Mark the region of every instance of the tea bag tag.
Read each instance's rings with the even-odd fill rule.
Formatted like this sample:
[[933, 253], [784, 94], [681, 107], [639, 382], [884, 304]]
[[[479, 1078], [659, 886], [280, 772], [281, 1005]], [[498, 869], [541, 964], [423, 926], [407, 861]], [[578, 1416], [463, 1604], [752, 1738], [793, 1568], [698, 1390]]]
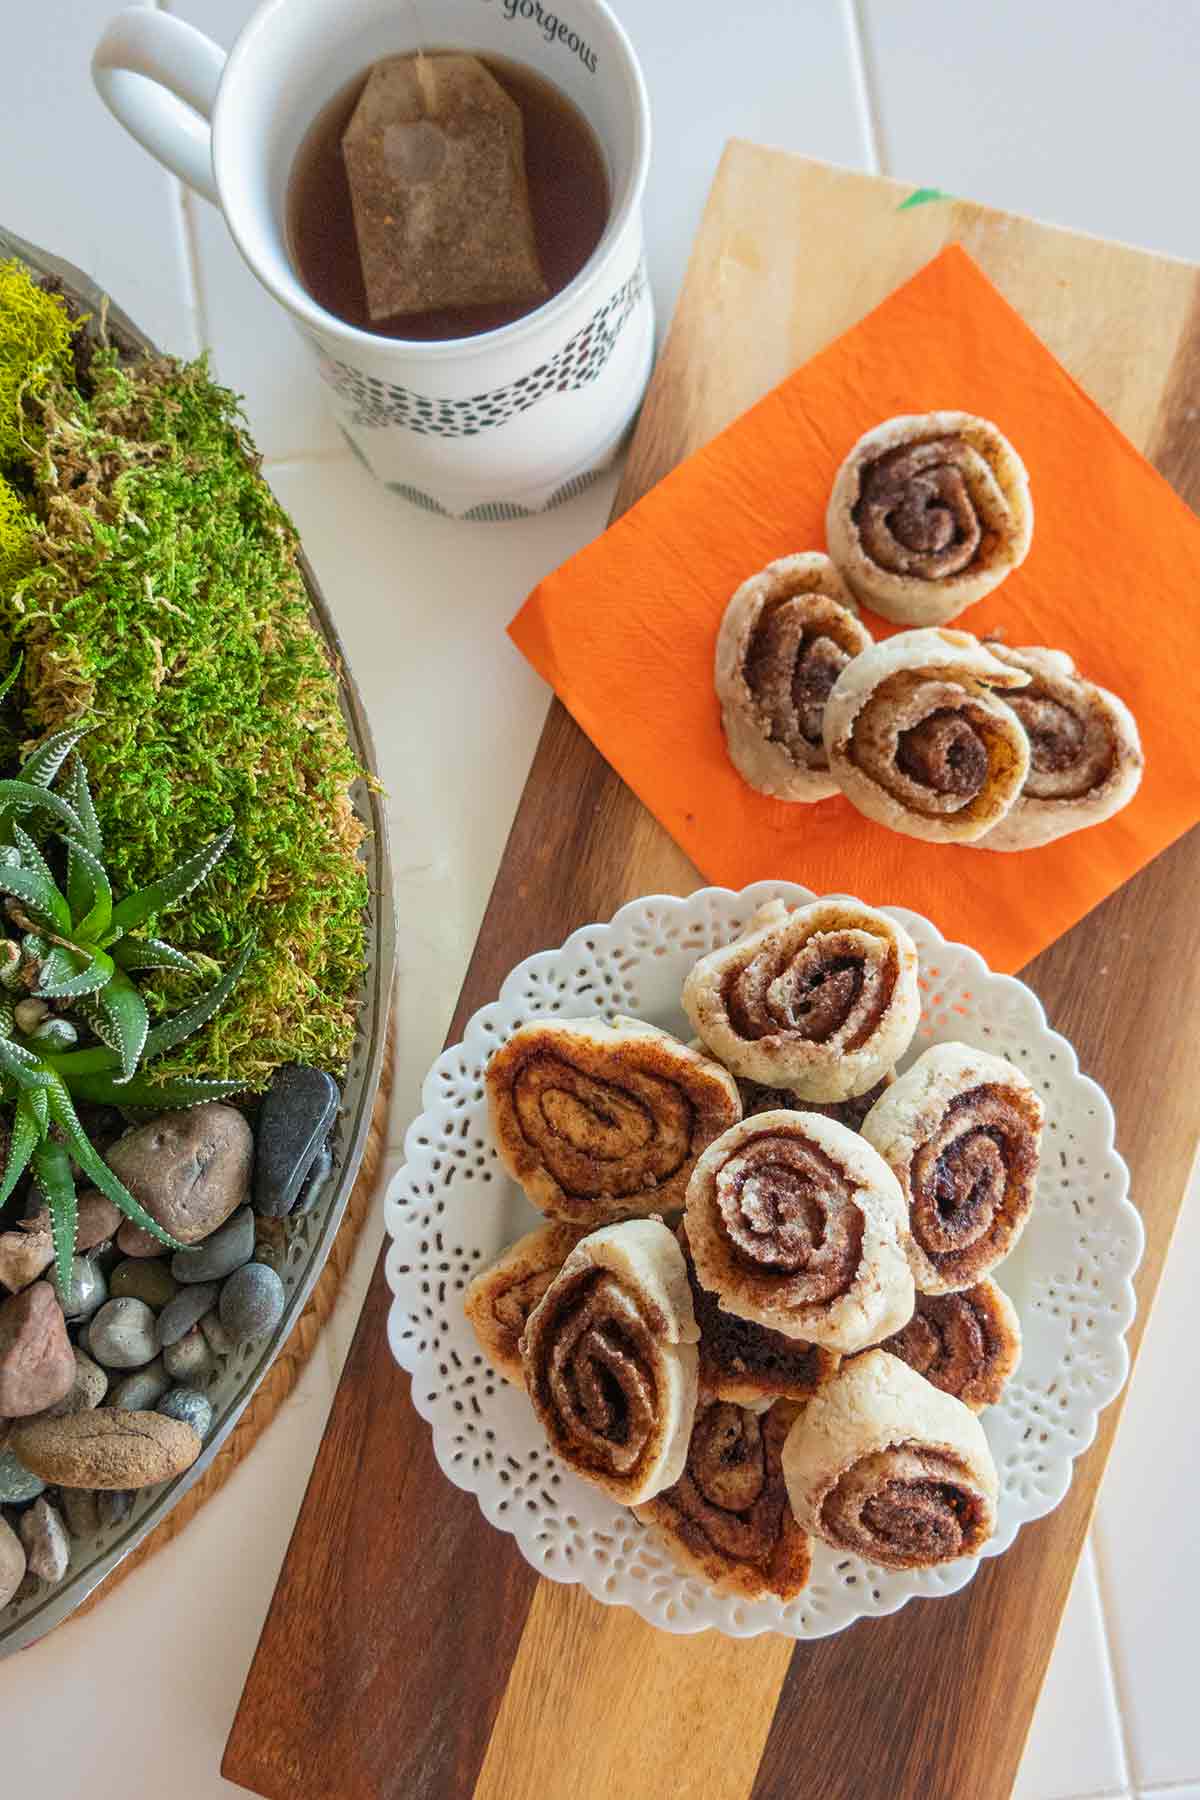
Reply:
[[372, 319], [443, 308], [541, 300], [548, 294], [536, 245], [525, 166], [523, 124], [519, 108], [478, 58], [468, 55], [419, 53], [380, 61], [372, 70], [342, 139], [369, 313]]

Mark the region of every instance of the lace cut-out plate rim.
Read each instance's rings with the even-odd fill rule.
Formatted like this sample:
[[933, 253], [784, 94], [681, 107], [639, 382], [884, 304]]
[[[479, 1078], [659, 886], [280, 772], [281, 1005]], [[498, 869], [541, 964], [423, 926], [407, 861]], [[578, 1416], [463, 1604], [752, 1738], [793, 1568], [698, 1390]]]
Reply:
[[[739, 1637], [769, 1630], [809, 1639], [894, 1610], [911, 1598], [961, 1589], [979, 1564], [969, 1559], [927, 1571], [887, 1572], [815, 1544], [811, 1586], [795, 1602], [745, 1601], [674, 1569], [664, 1544], [627, 1514], [555, 1462], [521, 1392], [500, 1381], [483, 1362], [462, 1312], [462, 1288], [538, 1218], [499, 1165], [488, 1133], [482, 1075], [489, 1055], [519, 1024], [534, 1016], [634, 1015], [690, 1035], [677, 1000], [682, 973], [697, 957], [736, 934], [767, 898], [801, 904], [817, 897], [794, 883], [762, 881], [738, 893], [710, 886], [687, 896], [649, 895], [625, 904], [609, 922], [582, 926], [558, 949], [538, 952], [510, 971], [496, 1000], [471, 1017], [460, 1043], [442, 1052], [424, 1081], [421, 1107], [385, 1201], [392, 1352], [413, 1377], [413, 1403], [432, 1428], [438, 1462], [453, 1484], [475, 1494], [488, 1520], [514, 1535], [527, 1561], [553, 1580], [582, 1583], [603, 1603], [632, 1605], [647, 1621], [676, 1633], [715, 1628]], [[1080, 1070], [1073, 1046], [1049, 1027], [1038, 997], [1017, 978], [993, 973], [974, 949], [947, 941], [928, 920], [904, 907], [882, 907], [913, 934], [921, 956], [922, 1019], [904, 1065], [930, 1043], [957, 1037], [1007, 1055], [1030, 1073], [1048, 1105], [1047, 1132], [1035, 1214], [1018, 1248], [996, 1273], [1021, 1314], [1025, 1354], [1001, 1404], [982, 1415], [1002, 1481], [998, 1529], [984, 1555], [1008, 1549], [1021, 1525], [1052, 1511], [1068, 1489], [1074, 1460], [1093, 1442], [1100, 1410], [1119, 1393], [1129, 1368], [1125, 1337], [1136, 1307], [1132, 1278], [1144, 1244], [1140, 1217], [1128, 1197], [1128, 1169], [1115, 1148], [1115, 1118], [1103, 1090]]]

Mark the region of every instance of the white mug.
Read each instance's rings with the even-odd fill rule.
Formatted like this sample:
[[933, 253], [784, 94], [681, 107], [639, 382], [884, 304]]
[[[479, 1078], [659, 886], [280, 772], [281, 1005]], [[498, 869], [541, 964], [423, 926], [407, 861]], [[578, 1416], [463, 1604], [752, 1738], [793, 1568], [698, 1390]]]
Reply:
[[522, 61], [566, 93], [590, 121], [606, 153], [612, 201], [607, 227], [594, 253], [569, 285], [525, 318], [477, 336], [429, 342], [385, 338], [346, 324], [317, 304], [297, 278], [286, 243], [285, 209], [289, 174], [304, 133], [327, 102], [377, 59], [418, 47], [415, 11], [392, 0], [262, 0], [228, 56], [194, 28], [161, 11], [131, 7], [111, 21], [93, 56], [95, 86], [116, 118], [169, 169], [222, 210], [237, 245], [258, 280], [281, 303], [313, 350], [336, 417], [352, 449], [388, 488], [431, 510], [461, 517], [498, 520], [544, 510], [579, 491], [612, 461], [641, 399], [653, 359], [653, 308], [643, 260], [641, 205], [649, 154], [649, 112], [643, 77], [628, 38], [603, 0], [437, 0], [437, 43]]

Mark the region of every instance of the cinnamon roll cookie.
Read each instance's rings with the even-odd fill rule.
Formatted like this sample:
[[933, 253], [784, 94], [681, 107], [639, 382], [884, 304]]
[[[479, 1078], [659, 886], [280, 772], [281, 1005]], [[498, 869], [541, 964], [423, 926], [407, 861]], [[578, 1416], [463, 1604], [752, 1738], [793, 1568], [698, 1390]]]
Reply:
[[724, 1310], [715, 1294], [703, 1287], [696, 1274], [684, 1224], [676, 1232], [686, 1260], [695, 1318], [699, 1329], [699, 1386], [701, 1398], [724, 1400], [758, 1410], [783, 1397], [798, 1400], [809, 1397], [839, 1365], [839, 1355], [823, 1347], [789, 1336]]
[[847, 1354], [875, 1343], [901, 1327], [913, 1313], [914, 1287], [906, 1252], [906, 1209], [902, 1190], [888, 1166], [863, 1138], [820, 1115], [780, 1110], [736, 1124], [701, 1156], [689, 1184], [685, 1226], [699, 1283], [716, 1296], [722, 1310], [794, 1338]]
[[1108, 819], [1130, 802], [1140, 785], [1144, 761], [1136, 721], [1123, 700], [1083, 678], [1067, 653], [1038, 647], [1011, 648], [987, 639], [984, 647], [996, 658], [1031, 677], [1027, 686], [1006, 698], [1024, 728], [1030, 745], [1029, 767], [1021, 791], [1008, 813], [979, 841], [982, 848], [1007, 852], [1041, 846], [1073, 831]]
[[956, 1042], [929, 1048], [889, 1089], [864, 1120], [862, 1132], [895, 1174], [909, 1202], [909, 1252], [918, 1291], [943, 1295], [972, 1287], [1010, 1251], [1024, 1228], [1034, 1200], [1044, 1113], [1043, 1105], [1026, 1075], [1004, 1059]]
[[844, 794], [861, 813], [901, 833], [929, 841], [974, 841], [998, 825], [1019, 797], [1030, 768], [1030, 745], [1017, 714], [991, 691], [1027, 687], [1028, 672], [1000, 659], [967, 632], [928, 629], [900, 633], [860, 654], [839, 676], [826, 707], [823, 727], [830, 768]]
[[716, 1063], [685, 1046], [668, 1033], [633, 1020], [537, 1020], [521, 1028], [491, 1057], [485, 1074], [490, 1120], [500, 1159], [541, 1212], [588, 1229], [625, 1216], [680, 1210], [696, 1156], [741, 1114], [740, 1101], [733, 1078]]
[[1018, 1316], [1010, 1300], [992, 1280], [986, 1279], [969, 1289], [945, 1295], [917, 1294], [915, 1311], [909, 1323], [880, 1346], [910, 1366], [938, 1388], [957, 1397], [976, 1412], [999, 1401], [1008, 1380], [1020, 1362], [1021, 1338]]
[[505, 1251], [498, 1261], [471, 1281], [464, 1296], [464, 1309], [488, 1362], [507, 1380], [521, 1386], [524, 1378], [518, 1345], [530, 1314], [561, 1269], [565, 1258], [585, 1234], [583, 1228], [551, 1221], [523, 1236]]
[[780, 1109], [804, 1110], [830, 1118], [856, 1132], [861, 1130], [862, 1123], [867, 1114], [895, 1079], [895, 1070], [888, 1070], [875, 1085], [864, 1093], [842, 1101], [828, 1102], [803, 1101], [791, 1090], [778, 1087], [767, 1087], [751, 1082], [739, 1082], [744, 1117], [748, 1118], [763, 1112]]
[[786, 1485], [797, 1524], [838, 1551], [893, 1570], [927, 1567], [978, 1554], [995, 1530], [998, 1479], [986, 1438], [976, 1415], [957, 1398], [936, 1388], [897, 1358], [878, 1348], [848, 1362], [800, 1412], [786, 1439], [782, 1459]]
[[857, 617], [857, 605], [827, 556], [808, 552], [775, 560], [740, 586], [727, 606], [718, 635], [715, 660], [715, 683], [730, 760], [745, 780], [758, 791], [785, 801], [817, 801], [838, 792], [829, 774], [821, 727], [825, 701], [840, 670], [873, 639]]
[[683, 1471], [697, 1403], [697, 1333], [683, 1255], [673, 1234], [658, 1220], [638, 1219], [602, 1228], [579, 1241], [527, 1321], [520, 1346], [526, 1389], [554, 1450], [567, 1465], [631, 1507], [674, 1485]]
[[870, 1090], [909, 1045], [920, 1016], [917, 949], [907, 931], [885, 914], [853, 901], [824, 900], [791, 909], [778, 900], [757, 909], [744, 936], [700, 959], [689, 973], [682, 994], [683, 1008], [708, 1049], [739, 1077], [770, 1087], [787, 1087], [803, 1100], [842, 1101]]
[[827, 511], [827, 540], [830, 555], [857, 598], [893, 622], [909, 625], [936, 625], [949, 620], [996, 587], [1027, 555], [1032, 537], [1033, 513], [1027, 473], [1016, 451], [994, 424], [968, 413], [951, 411], [893, 418], [867, 432], [853, 447], [837, 475]]
[[798, 1408], [782, 1400], [763, 1414], [725, 1401], [711, 1401], [698, 1408], [684, 1470], [675, 1486], [635, 1509], [636, 1516], [663, 1536], [676, 1560], [720, 1590], [736, 1592], [751, 1600], [773, 1596], [786, 1601], [802, 1591], [808, 1580], [811, 1560], [810, 1541], [793, 1516], [780, 1463], [783, 1445]]

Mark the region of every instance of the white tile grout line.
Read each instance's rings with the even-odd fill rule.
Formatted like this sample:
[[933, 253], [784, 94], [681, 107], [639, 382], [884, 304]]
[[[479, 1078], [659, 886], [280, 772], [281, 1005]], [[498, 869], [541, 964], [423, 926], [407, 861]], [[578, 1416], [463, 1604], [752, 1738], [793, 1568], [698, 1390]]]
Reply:
[[841, 0], [849, 41], [852, 76], [857, 95], [871, 172], [877, 174], [889, 173], [878, 100], [878, 85], [874, 78], [865, 13], [865, 0]]
[[1103, 1529], [1094, 1515], [1089, 1535], [1100, 1615], [1101, 1636], [1106, 1672], [1118, 1725], [1118, 1736], [1125, 1780], [1132, 1786], [1134, 1778], [1134, 1763], [1126, 1689], [1115, 1644], [1106, 1556], [1103, 1549]]

